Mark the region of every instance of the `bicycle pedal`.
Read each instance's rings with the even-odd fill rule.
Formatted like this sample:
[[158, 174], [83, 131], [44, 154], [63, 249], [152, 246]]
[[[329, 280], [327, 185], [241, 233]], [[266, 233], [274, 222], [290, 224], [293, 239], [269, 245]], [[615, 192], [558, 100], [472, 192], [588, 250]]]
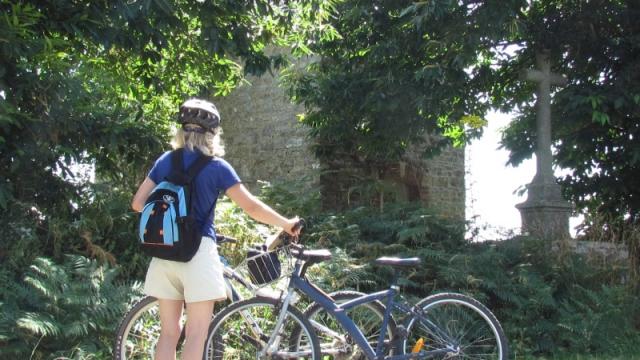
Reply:
[[406, 327], [403, 325], [398, 325], [396, 328], [395, 335], [393, 340], [403, 339], [406, 337], [407, 333]]

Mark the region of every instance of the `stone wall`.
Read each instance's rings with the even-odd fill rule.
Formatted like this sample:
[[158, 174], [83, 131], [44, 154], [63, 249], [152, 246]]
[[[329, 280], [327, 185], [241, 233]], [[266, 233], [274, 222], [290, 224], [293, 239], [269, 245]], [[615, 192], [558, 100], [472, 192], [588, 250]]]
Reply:
[[[354, 165], [341, 161], [330, 164], [320, 164], [311, 151], [306, 129], [298, 123], [296, 115], [303, 112], [303, 108], [290, 104], [273, 76], [267, 74], [259, 78], [248, 77], [249, 84], [245, 84], [236, 89], [228, 97], [213, 99], [221, 112], [223, 133], [227, 153], [226, 158], [235, 168], [245, 183], [254, 191], [258, 189], [257, 180], [274, 182], [304, 179], [310, 184], [321, 184], [323, 189], [323, 198], [333, 205], [347, 202], [348, 193], [353, 186], [358, 184], [359, 175], [372, 175], [365, 169], [352, 169]], [[423, 160], [417, 154], [409, 153], [404, 161], [387, 165], [376, 177], [394, 187], [404, 200], [420, 200], [443, 215], [464, 220], [465, 213], [464, 149], [444, 149], [440, 155], [428, 160]], [[326, 172], [337, 167], [345, 169], [346, 178], [342, 178], [335, 172]]]
[[585, 241], [579, 241], [571, 239], [567, 240], [569, 248], [575, 253], [585, 255], [589, 257], [597, 257], [610, 262], [619, 262], [628, 261], [629, 257], [629, 251], [627, 246], [623, 244], [617, 244], [605, 242]]
[[312, 184], [317, 183], [318, 179], [317, 171], [319, 164], [310, 150], [305, 128], [297, 121], [296, 115], [303, 112], [303, 109], [292, 104], [287, 100], [282, 89], [278, 87], [274, 78], [268, 74], [259, 78], [255, 77], [248, 78], [249, 84], [243, 84], [226, 97], [213, 99], [221, 114], [223, 133], [222, 138], [225, 145], [226, 154], [225, 159], [232, 164], [245, 184], [255, 192], [258, 188], [257, 181], [261, 180], [270, 182], [289, 181], [305, 178]]
[[461, 219], [465, 219], [465, 163], [464, 148], [446, 148], [437, 156], [431, 159], [423, 160], [426, 174], [422, 179], [421, 187], [425, 190], [421, 198], [424, 202], [437, 209], [444, 215]]

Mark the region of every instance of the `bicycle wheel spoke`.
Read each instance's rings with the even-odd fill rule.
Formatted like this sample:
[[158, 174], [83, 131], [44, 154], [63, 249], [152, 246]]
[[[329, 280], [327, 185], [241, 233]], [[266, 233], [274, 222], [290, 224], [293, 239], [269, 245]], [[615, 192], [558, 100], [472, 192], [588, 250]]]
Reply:
[[[461, 340], [465, 338], [476, 338], [478, 333], [479, 333], [483, 334], [486, 329], [486, 324], [483, 319], [478, 319], [474, 321], [474, 323], [469, 326], [469, 330], [462, 334], [460, 338], [457, 340]], [[470, 330], [474, 330], [473, 332]]]
[[434, 353], [435, 359], [475, 359], [479, 360], [496, 359], [500, 360], [506, 359], [507, 349], [504, 337], [498, 323], [490, 320], [491, 315], [489, 311], [476, 301], [460, 294], [441, 294], [427, 298], [422, 303], [424, 319], [414, 319], [409, 325], [405, 342], [405, 352], [410, 352], [417, 343], [422, 344], [417, 348]]
[[446, 344], [447, 342], [438, 332], [433, 330], [430, 328], [425, 324], [421, 322], [420, 321], [420, 326], [427, 336], [428, 337], [430, 336], [434, 343], [436, 342], [442, 344]]
[[[114, 359], [121, 360], [132, 360], [153, 358], [155, 351], [155, 347], [159, 338], [160, 332], [160, 322], [158, 304], [156, 299], [151, 297], [145, 297], [133, 306], [131, 310], [126, 314], [118, 329], [116, 344], [114, 348]], [[184, 317], [180, 320], [184, 325]]]
[[[337, 320], [324, 311], [318, 304], [314, 304], [305, 311], [305, 315], [318, 326], [313, 326], [321, 343], [320, 347], [324, 359], [365, 359], [363, 352], [346, 333]], [[375, 350], [378, 343], [385, 307], [379, 303], [366, 303], [346, 310], [346, 314], [353, 320], [355, 325], [359, 328], [367, 341]], [[359, 297], [364, 294], [350, 291], [341, 291], [331, 295], [337, 305]], [[393, 355], [391, 344], [395, 331], [395, 322], [391, 320], [386, 330], [384, 342], [386, 355]], [[297, 347], [297, 340], [292, 337], [291, 342], [293, 347]]]
[[[214, 320], [211, 326], [206, 347], [207, 359], [255, 359], [259, 354], [264, 352], [266, 357], [283, 359], [304, 358], [311, 359], [317, 346], [308, 330], [311, 326], [303, 322], [301, 313], [295, 314], [289, 311], [285, 317], [280, 331], [276, 329], [277, 314], [276, 310], [277, 300], [262, 300], [255, 298], [237, 303], [222, 311]], [[288, 341], [291, 331], [297, 326], [304, 328], [300, 349], [294, 351], [288, 347]], [[268, 345], [268, 341], [274, 332], [278, 334], [274, 338], [274, 342]]]

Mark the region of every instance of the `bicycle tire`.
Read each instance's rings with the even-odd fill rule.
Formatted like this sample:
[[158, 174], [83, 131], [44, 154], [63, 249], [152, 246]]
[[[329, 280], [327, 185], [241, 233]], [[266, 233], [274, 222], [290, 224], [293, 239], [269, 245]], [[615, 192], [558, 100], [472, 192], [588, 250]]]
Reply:
[[[327, 333], [323, 333], [321, 329], [314, 325], [314, 321], [318, 322], [333, 331], [339, 332], [344, 331], [338, 323], [326, 313], [323, 316], [324, 309], [317, 303], [312, 303], [307, 307], [303, 313], [306, 319], [309, 319], [319, 340], [321, 352], [324, 358], [331, 355], [335, 359], [366, 359], [365, 355], [351, 340], [349, 336], [345, 336], [345, 341]], [[375, 301], [363, 304], [350, 309], [350, 312], [358, 310], [358, 314], [348, 314], [356, 323], [360, 318], [368, 322], [364, 324], [356, 324], [367, 338], [371, 340], [372, 346], [375, 351], [381, 326], [386, 307], [380, 301]], [[394, 354], [393, 344], [393, 340], [396, 335], [396, 323], [392, 316], [388, 323], [385, 337], [386, 347], [384, 353], [386, 357]], [[343, 303], [365, 295], [366, 294], [354, 291], [339, 291], [329, 294], [337, 304]], [[301, 334], [300, 329], [296, 329], [292, 334], [290, 341], [290, 346], [295, 349], [299, 343]], [[376, 321], [364, 317], [376, 316]], [[328, 349], [329, 346], [333, 348]]]
[[[241, 301], [231, 304], [216, 315], [210, 325], [205, 347], [204, 360], [237, 359], [256, 359], [259, 351], [274, 330], [274, 324], [281, 305], [278, 299], [263, 297], [257, 297]], [[283, 334], [282, 341], [278, 346], [284, 346], [284, 349], [279, 348], [276, 354], [271, 354], [269, 358], [292, 358], [317, 360], [321, 359], [318, 339], [311, 324], [298, 309], [290, 305], [287, 310], [287, 316], [282, 328]], [[296, 326], [300, 326], [307, 338], [305, 345], [309, 349], [294, 349], [298, 351], [304, 351], [307, 356], [292, 353], [286, 341], [290, 338], [290, 332]], [[251, 329], [261, 328], [259, 333]]]
[[[113, 352], [113, 360], [123, 360], [146, 359], [153, 358], [155, 348], [160, 332], [160, 323], [158, 309], [158, 302], [155, 297], [147, 296], [137, 302], [125, 315], [121, 321], [117, 329]], [[139, 333], [144, 334], [139, 336], [134, 333]]]
[[[406, 333], [402, 345], [402, 350], [407, 353], [419, 347], [418, 350], [431, 351], [439, 349], [450, 349], [446, 353], [429, 357], [435, 359], [464, 358], [477, 359], [508, 360], [508, 343], [503, 330], [499, 322], [491, 311], [478, 301], [466, 295], [451, 293], [442, 293], [427, 297], [416, 304], [423, 314], [427, 321], [421, 321], [415, 315], [406, 320], [405, 325]], [[440, 329], [440, 334], [425, 323], [429, 321]]]
[[[155, 346], [160, 335], [160, 319], [157, 298], [150, 296], [146, 296], [134, 304], [124, 316], [117, 329], [113, 350], [113, 360], [123, 360], [152, 359], [155, 351]], [[184, 341], [185, 333], [184, 325], [186, 318], [184, 312], [181, 320], [182, 326], [182, 330], [178, 341], [176, 350], [179, 352]], [[226, 306], [227, 301], [216, 303], [215, 308]], [[136, 333], [141, 333], [139, 343], [136, 339]], [[140, 325], [136, 327], [136, 323], [140, 320]]]

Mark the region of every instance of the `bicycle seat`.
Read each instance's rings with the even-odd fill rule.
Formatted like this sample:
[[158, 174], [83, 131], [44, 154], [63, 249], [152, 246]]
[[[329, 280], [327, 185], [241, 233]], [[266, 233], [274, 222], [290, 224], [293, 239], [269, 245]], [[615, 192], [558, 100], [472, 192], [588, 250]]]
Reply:
[[330, 251], [326, 249], [309, 250], [305, 249], [301, 256], [298, 250], [293, 250], [291, 252], [292, 256], [298, 259], [305, 261], [309, 265], [310, 265], [331, 259], [332, 255]]
[[417, 266], [421, 263], [421, 259], [416, 257], [410, 258], [386, 257], [381, 257], [375, 260], [375, 264], [382, 265], [386, 265], [394, 267], [413, 267]]

